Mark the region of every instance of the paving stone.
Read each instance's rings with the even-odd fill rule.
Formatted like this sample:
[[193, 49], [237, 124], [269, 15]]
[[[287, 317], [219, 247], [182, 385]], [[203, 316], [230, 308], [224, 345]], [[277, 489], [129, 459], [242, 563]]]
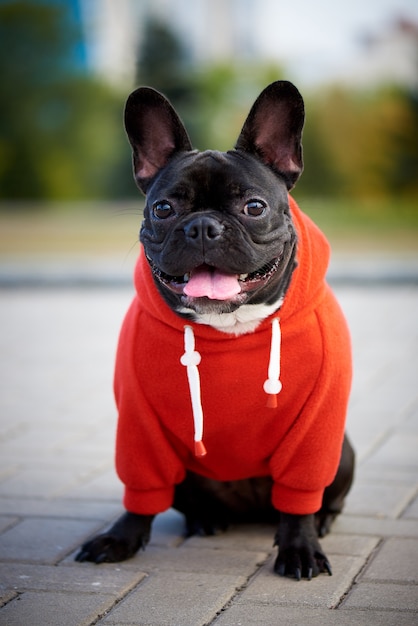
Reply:
[[392, 537], [384, 541], [383, 545], [379, 549], [374, 557], [367, 566], [361, 577], [361, 581], [392, 581], [401, 582], [418, 583], [418, 539], [396, 538]]
[[7, 516], [0, 516], [0, 533], [4, 532], [6, 530], [11, 527], [15, 525], [19, 522], [19, 518], [15, 517]]
[[244, 576], [251, 576], [257, 569], [258, 565], [262, 564], [267, 559], [268, 553], [240, 550], [235, 550], [231, 548], [216, 549], [184, 547], [177, 548], [167, 548], [147, 547], [146, 551], [141, 551], [133, 558], [126, 562], [125, 567], [140, 569], [145, 572], [158, 571], [194, 572], [199, 575], [203, 571], [209, 574], [219, 573], [232, 575], [238, 572]]
[[44, 498], [53, 497], [64, 492], [71, 486], [78, 481], [83, 479], [82, 475], [77, 477], [77, 473], [72, 470], [60, 468], [55, 468], [53, 472], [49, 469], [37, 469], [30, 468], [17, 471], [14, 475], [0, 483], [0, 497], [8, 496], [19, 497], [33, 497]]
[[159, 572], [158, 575], [150, 575], [141, 585], [119, 604], [111, 612], [100, 624], [135, 624], [135, 626], [155, 625], [162, 626], [203, 626], [210, 623], [221, 609], [226, 605], [235, 594], [237, 589], [245, 583], [246, 579], [240, 575], [232, 576], [221, 574], [207, 574], [203, 572], [197, 577], [195, 573], [173, 572]]
[[110, 468], [103, 472], [101, 472], [94, 476], [86, 478], [84, 481], [76, 486], [71, 486], [65, 489], [62, 489], [60, 493], [64, 493], [69, 498], [85, 499], [90, 500], [93, 496], [95, 500], [119, 500], [122, 506], [123, 488], [122, 484], [118, 478], [114, 469]]
[[407, 508], [402, 516], [402, 518], [407, 519], [418, 519], [418, 497], [414, 499], [414, 500]]
[[333, 526], [332, 532], [336, 533], [362, 535], [368, 535], [386, 537], [394, 536], [397, 537], [418, 537], [418, 526], [415, 520], [403, 519], [394, 520], [355, 516], [351, 515], [342, 515], [338, 517]]
[[14, 498], [0, 498], [0, 510], [5, 514], [19, 516], [44, 517], [61, 517], [65, 519], [77, 518], [82, 519], [101, 520], [106, 523], [115, 518], [123, 512], [122, 504], [118, 501], [112, 502], [91, 500], [80, 501], [76, 499], [68, 499], [57, 498], [52, 499]]
[[39, 469], [52, 471], [65, 469], [70, 470], [79, 475], [88, 475], [98, 472], [113, 469], [113, 456], [111, 451], [113, 447], [109, 446], [109, 452], [104, 452], [97, 448], [94, 452], [91, 448], [87, 449], [82, 448], [79, 442], [74, 442], [63, 448], [51, 450], [47, 452], [32, 449], [20, 450], [9, 441], [7, 447], [5, 443], [1, 449], [0, 466], [2, 472], [16, 473], [18, 470], [27, 469]]
[[360, 557], [340, 556], [334, 554], [331, 560], [333, 575], [322, 574], [310, 581], [304, 580], [298, 582], [293, 579], [276, 576], [273, 571], [273, 559], [266, 563], [261, 569], [258, 575], [253, 579], [236, 600], [240, 604], [267, 604], [287, 606], [298, 605], [329, 608], [336, 607], [350, 587], [353, 579], [361, 569], [364, 564], [364, 559]]
[[[17, 597], [18, 594], [14, 592], [4, 590], [0, 588], [0, 608], [7, 604], [9, 602], [14, 598]], [[2, 619], [0, 613], [0, 620]]]
[[395, 433], [388, 441], [384, 443], [368, 462], [371, 463], [385, 463], [395, 466], [404, 466], [418, 469], [418, 457], [417, 453], [418, 447], [418, 435]]
[[379, 537], [372, 537], [356, 535], [344, 535], [331, 532], [326, 537], [321, 539], [320, 542], [325, 552], [328, 556], [333, 555], [337, 555], [360, 556], [366, 558], [375, 548], [379, 541]]
[[112, 594], [116, 596], [126, 594], [147, 575], [140, 571], [135, 572], [121, 569], [117, 564], [107, 564], [101, 567], [91, 564], [75, 565], [77, 570], [67, 567], [63, 567], [17, 563], [2, 563], [0, 567], [0, 589], [24, 591], [45, 591], [50, 592], [57, 591], [68, 592]]
[[412, 434], [416, 436], [418, 435], [418, 403], [416, 402], [410, 409], [410, 414], [408, 418], [399, 428], [400, 432], [405, 433]]
[[396, 612], [396, 617], [393, 612], [362, 610], [351, 610], [343, 611], [301, 606], [295, 607], [283, 607], [275, 605], [265, 605], [254, 602], [254, 605], [234, 605], [226, 609], [213, 624], [213, 626], [270, 626], [279, 624], [285, 626], [299, 626], [303, 624], [311, 626], [395, 626], [414, 626], [414, 616], [407, 612]]
[[415, 486], [392, 485], [371, 483], [362, 483], [356, 482], [346, 504], [344, 511], [348, 514], [370, 516], [374, 516], [382, 518], [387, 517], [395, 519], [400, 515], [411, 500], [416, 490]]
[[[55, 420], [46, 418], [42, 414], [36, 422], [32, 416], [27, 418], [24, 428], [16, 432], [15, 436], [7, 438], [3, 445], [7, 453], [7, 448], [12, 444], [14, 449], [26, 454], [32, 452], [42, 461], [45, 453], [53, 452], [55, 448], [63, 448], [69, 445], [80, 437], [80, 425], [72, 423], [67, 419], [63, 419], [60, 415], [58, 420], [55, 414]], [[86, 423], [84, 427], [87, 432], [92, 430], [92, 426]], [[32, 391], [28, 389], [26, 399], [32, 397]], [[21, 456], [20, 462], [25, 462], [25, 456]], [[39, 407], [37, 410], [42, 411]], [[38, 389], [35, 393], [39, 393]]]
[[55, 592], [51, 593], [43, 592], [27, 592], [20, 595], [4, 606], [1, 611], [1, 617], [2, 623], [8, 626], [32, 626], [36, 625], [49, 626], [88, 626], [100, 616], [106, 613], [115, 603], [115, 595], [107, 594], [90, 594]]
[[[381, 484], [382, 482], [386, 485], [391, 486], [396, 486], [400, 485], [405, 486], [414, 486], [418, 489], [418, 474], [415, 468], [410, 468], [374, 463], [372, 465], [364, 464], [357, 468], [356, 475], [355, 484], [360, 483], [372, 483]], [[351, 490], [348, 498], [351, 498], [352, 492]]]
[[262, 525], [255, 524], [253, 525], [231, 526], [224, 532], [211, 536], [199, 537], [201, 536], [194, 536], [190, 538], [186, 542], [188, 546], [199, 548], [204, 547], [220, 549], [225, 548], [241, 548], [246, 550], [263, 551], [273, 551], [274, 536], [276, 529], [276, 525]]
[[0, 535], [0, 559], [7, 561], [28, 562], [34, 562], [48, 564], [54, 564], [64, 557], [66, 553], [80, 545], [85, 538], [97, 529], [97, 522], [56, 519], [34, 519], [25, 519], [9, 530]]
[[[416, 585], [384, 584], [362, 583], [355, 585], [340, 607], [342, 609], [349, 609], [356, 608], [372, 610], [379, 609], [397, 611], [410, 611], [411, 626], [416, 623], [416, 619], [418, 610], [418, 594]], [[412, 613], [415, 612], [415, 618]], [[397, 618], [394, 623], [397, 623]]]

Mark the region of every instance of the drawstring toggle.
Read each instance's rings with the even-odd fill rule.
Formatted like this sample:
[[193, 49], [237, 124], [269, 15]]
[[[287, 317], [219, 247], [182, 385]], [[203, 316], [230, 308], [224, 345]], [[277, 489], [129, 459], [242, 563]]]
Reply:
[[264, 383], [263, 388], [266, 394], [268, 394], [267, 403], [268, 408], [277, 408], [277, 396], [282, 389], [282, 384], [280, 380], [280, 362], [281, 340], [281, 333], [279, 319], [275, 318], [272, 322], [272, 331], [270, 353], [270, 357], [268, 369], [268, 377]]

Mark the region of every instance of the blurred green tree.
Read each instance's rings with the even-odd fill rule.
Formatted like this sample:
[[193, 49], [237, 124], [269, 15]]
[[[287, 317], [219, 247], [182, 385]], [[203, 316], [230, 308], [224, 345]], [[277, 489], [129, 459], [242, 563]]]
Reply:
[[200, 127], [196, 123], [194, 112], [197, 105], [197, 99], [194, 69], [191, 64], [187, 50], [181, 40], [167, 22], [161, 20], [150, 15], [146, 20], [143, 30], [144, 37], [140, 44], [137, 54], [137, 64], [136, 81], [138, 85], [150, 86], [164, 94], [170, 101], [179, 113], [189, 132], [193, 141], [200, 135]]
[[318, 101], [314, 98], [309, 97], [305, 99], [306, 119], [303, 134], [303, 146], [304, 168], [302, 176], [298, 182], [295, 192], [297, 196], [337, 196], [341, 185], [341, 177], [335, 162], [332, 157], [330, 147], [324, 139], [324, 133], [321, 127], [321, 115], [318, 109]]
[[[0, 196], [4, 199], [36, 199], [59, 200], [95, 198], [122, 194], [124, 188], [123, 179], [113, 180], [111, 172], [125, 146], [121, 122], [122, 98], [112, 92], [109, 88], [90, 79], [73, 65], [74, 49], [80, 41], [80, 33], [71, 27], [66, 3], [15, 1], [0, 4], [0, 65], [1, 87], [0, 110]], [[126, 190], [128, 186], [128, 171], [126, 178]]]
[[389, 130], [391, 142], [391, 166], [387, 181], [392, 195], [418, 196], [418, 90], [414, 89], [397, 90], [393, 96], [396, 103], [396, 117]]
[[245, 64], [232, 60], [214, 64], [197, 66], [192, 63], [186, 47], [167, 22], [152, 17], [147, 20], [144, 30], [145, 35], [138, 51], [136, 83], [153, 87], [161, 92], [169, 99], [180, 115], [189, 133], [194, 146], [202, 150], [209, 148], [223, 150], [231, 149], [234, 145], [242, 124], [255, 96], [270, 82], [279, 78], [281, 74], [281, 68], [274, 64]]

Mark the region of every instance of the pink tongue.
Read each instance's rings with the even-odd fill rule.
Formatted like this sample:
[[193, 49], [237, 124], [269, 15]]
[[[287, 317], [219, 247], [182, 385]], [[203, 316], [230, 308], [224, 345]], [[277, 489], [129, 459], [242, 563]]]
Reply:
[[211, 270], [204, 266], [194, 269], [191, 274], [190, 278], [183, 291], [187, 296], [194, 297], [206, 297], [217, 300], [228, 300], [242, 291], [236, 275], [223, 273], [216, 269]]

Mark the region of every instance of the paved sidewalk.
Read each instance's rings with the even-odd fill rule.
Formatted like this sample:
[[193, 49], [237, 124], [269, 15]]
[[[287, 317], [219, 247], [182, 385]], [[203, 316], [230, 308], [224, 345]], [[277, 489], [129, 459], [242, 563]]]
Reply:
[[219, 626], [326, 625], [412, 625], [418, 622], [418, 285], [374, 285], [370, 280], [365, 285], [336, 284], [336, 290], [352, 329], [355, 363], [355, 379], [347, 426], [357, 451], [358, 465], [356, 480], [345, 511], [323, 543], [333, 567], [334, 575], [299, 582], [274, 576], [272, 566], [276, 549], [271, 548], [274, 529], [266, 526], [236, 528], [212, 538], [182, 539], [182, 517], [171, 510], [157, 518], [151, 544], [147, 550], [124, 564], [98, 566], [74, 563], [74, 554], [82, 542], [121, 513], [121, 489], [113, 470], [115, 414], [112, 395], [112, 369], [118, 329], [132, 293], [130, 287], [0, 289], [0, 607], [0, 624], [9, 626], [138, 625]]

